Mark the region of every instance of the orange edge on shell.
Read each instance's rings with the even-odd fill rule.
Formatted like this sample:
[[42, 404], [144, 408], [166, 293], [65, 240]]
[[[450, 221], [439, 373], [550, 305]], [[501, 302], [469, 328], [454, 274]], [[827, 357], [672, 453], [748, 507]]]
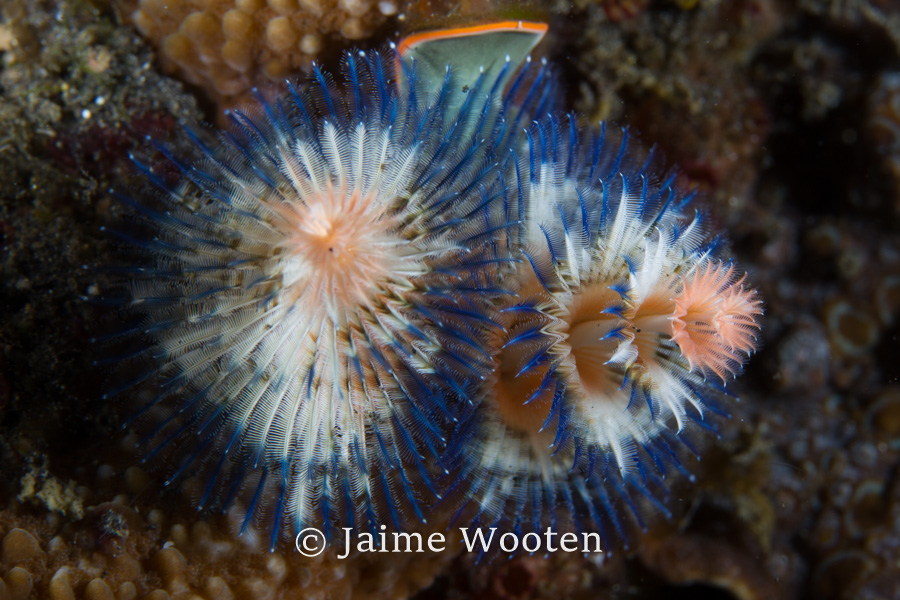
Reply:
[[548, 25], [544, 23], [521, 21], [505, 21], [494, 23], [422, 32], [411, 35], [401, 40], [397, 47], [397, 51], [400, 56], [405, 56], [407, 52], [422, 43], [442, 39], [448, 39], [506, 31], [522, 31], [531, 32], [542, 36], [548, 31]]

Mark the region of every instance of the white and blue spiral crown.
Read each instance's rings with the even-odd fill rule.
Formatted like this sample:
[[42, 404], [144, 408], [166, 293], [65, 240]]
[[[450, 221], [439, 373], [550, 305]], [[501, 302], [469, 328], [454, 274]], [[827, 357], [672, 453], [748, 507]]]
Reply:
[[[342, 526], [373, 532], [383, 523], [402, 530], [425, 521], [429, 508], [442, 494], [448, 438], [462, 405], [477, 402], [470, 392], [491, 368], [483, 333], [488, 314], [485, 303], [500, 291], [495, 265], [509, 260], [508, 247], [493, 240], [510, 227], [508, 189], [495, 166], [510, 142], [508, 117], [522, 118], [502, 96], [510, 64], [470, 82], [458, 82], [450, 68], [437, 90], [418, 85], [414, 64], [397, 73], [393, 62], [374, 52], [346, 55], [343, 90], [318, 68], [308, 86], [272, 103], [261, 98], [254, 112], [231, 112], [232, 128], [213, 143], [193, 134], [201, 158], [187, 163], [160, 149], [181, 173], [182, 182], [174, 187], [138, 163], [161, 193], [159, 211], [134, 202], [153, 235], [133, 239], [145, 257], [129, 284], [130, 306], [145, 316], [136, 331], [152, 343], [144, 354], [157, 364], [150, 375], [159, 392], [140, 412], [150, 457], [163, 452], [177, 464], [169, 480], [194, 474], [204, 481], [199, 506], [228, 507], [237, 498], [248, 523], [257, 512], [272, 519], [273, 545], [280, 531], [295, 532], [311, 524], [329, 531]], [[546, 98], [537, 79], [512, 83], [533, 98]], [[466, 84], [466, 96], [459, 102], [453, 91]]]
[[[531, 124], [507, 162], [508, 179], [515, 192], [519, 224], [512, 244], [515, 261], [500, 268], [503, 283], [512, 293], [493, 305], [495, 370], [486, 381], [482, 401], [459, 426], [453, 443], [463, 456], [461, 471], [468, 492], [458, 514], [481, 524], [517, 532], [575, 529], [602, 533], [607, 548], [627, 541], [629, 529], [641, 528], [648, 508], [667, 514], [663, 477], [671, 470], [686, 472], [681, 463], [682, 450], [690, 447], [686, 435], [692, 428], [709, 429], [707, 414], [715, 411], [724, 390], [682, 355], [674, 325], [681, 296], [699, 266], [710, 264], [719, 242], [709, 239], [701, 216], [683, 211], [694, 194], [684, 194], [674, 185], [676, 174], [659, 175], [652, 152], [643, 162], [629, 145], [628, 131], [581, 134], [574, 118], [545, 117]], [[729, 356], [744, 358], [732, 349]]]

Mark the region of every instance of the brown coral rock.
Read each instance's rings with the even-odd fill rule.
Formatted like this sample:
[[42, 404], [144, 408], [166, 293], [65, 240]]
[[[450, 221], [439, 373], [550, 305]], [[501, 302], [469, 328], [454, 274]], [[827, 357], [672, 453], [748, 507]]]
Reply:
[[124, 5], [136, 28], [158, 48], [164, 68], [177, 73], [188, 82], [204, 87], [217, 99], [234, 98], [254, 86], [295, 74], [309, 67], [331, 39], [344, 42], [345, 46], [369, 36], [399, 10], [399, 1], [351, 0], [224, 0], [192, 1], [130, 0]]
[[[79, 599], [93, 600], [232, 599], [308, 598], [329, 599], [405, 598], [431, 583], [453, 557], [454, 552], [414, 554], [353, 554], [345, 558], [334, 548], [314, 558], [306, 558], [287, 545], [272, 553], [257, 542], [266, 536], [234, 536], [227, 516], [198, 521], [177, 508], [157, 509], [146, 511], [123, 504], [104, 503], [91, 507], [88, 517], [76, 522], [36, 519], [25, 506], [0, 511], [0, 542], [4, 551], [0, 567], [0, 598], [15, 600], [36, 597], [58, 600]], [[127, 526], [111, 531], [104, 526], [110, 513], [118, 514]], [[134, 507], [134, 498], [126, 501]]]
[[726, 590], [736, 598], [743, 600], [772, 600], [789, 597], [789, 591], [777, 583], [765, 567], [746, 553], [739, 550], [733, 545], [720, 540], [698, 535], [682, 535], [665, 541], [658, 545], [645, 550], [643, 557], [647, 564], [667, 581], [684, 584], [704, 582]]

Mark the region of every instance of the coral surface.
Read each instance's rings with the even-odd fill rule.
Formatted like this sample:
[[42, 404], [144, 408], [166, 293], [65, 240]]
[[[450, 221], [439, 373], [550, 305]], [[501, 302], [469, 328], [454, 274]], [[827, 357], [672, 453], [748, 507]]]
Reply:
[[160, 74], [156, 55], [104, 1], [11, 0], [0, 6], [0, 276], [0, 579], [0, 598], [111, 598], [332, 596], [450, 598], [776, 598], [896, 598], [900, 593], [900, 482], [900, 347], [900, 246], [897, 185], [893, 174], [895, 77], [899, 64], [897, 10], [884, 0], [725, 0], [618, 2], [643, 8], [613, 23], [603, 2], [557, 3], [544, 53], [559, 64], [571, 106], [590, 118], [610, 118], [663, 149], [705, 193], [700, 201], [714, 224], [728, 228], [732, 252], [767, 302], [761, 349], [734, 390], [743, 399], [692, 468], [696, 483], [672, 480], [672, 520], [655, 519], [627, 552], [597, 555], [558, 553], [476, 564], [477, 555], [451, 549], [435, 554], [306, 559], [287, 546], [270, 555], [256, 538], [233, 537], [234, 521], [191, 508], [192, 483], [162, 489], [159, 476], [142, 471], [112, 406], [102, 400], [108, 367], [89, 339], [104, 328], [106, 308], [82, 301], [96, 296], [105, 276], [90, 268], [113, 248], [98, 228], [121, 220], [109, 190], [143, 185], [127, 157], [149, 134], [179, 149], [178, 123], [212, 120], [180, 83]]
[[139, 0], [120, 4], [138, 30], [157, 47], [165, 69], [176, 72], [185, 80], [208, 90], [216, 97], [233, 97], [267, 81], [278, 81], [302, 68], [307, 69], [328, 44], [343, 47], [367, 37], [401, 9], [397, 1], [351, 0], [233, 0], [199, 3], [183, 0], [165, 2], [160, 0]]

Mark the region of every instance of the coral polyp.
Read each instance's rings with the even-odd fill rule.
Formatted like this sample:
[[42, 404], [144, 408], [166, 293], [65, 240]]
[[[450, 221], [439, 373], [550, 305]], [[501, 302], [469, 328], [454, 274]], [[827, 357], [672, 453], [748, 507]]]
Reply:
[[506, 189], [495, 172], [495, 146], [503, 147], [504, 105], [494, 77], [482, 73], [458, 108], [450, 106], [451, 88], [460, 86], [449, 72], [439, 89], [422, 89], [411, 67], [401, 74], [377, 53], [347, 55], [341, 91], [318, 69], [308, 87], [274, 103], [261, 99], [257, 114], [232, 112], [233, 128], [214, 145], [193, 134], [202, 158], [189, 164], [160, 149], [181, 172], [182, 183], [172, 188], [145, 166], [146, 175], [163, 191], [160, 212], [132, 202], [146, 217], [153, 237], [136, 240], [147, 258], [130, 283], [130, 305], [145, 315], [138, 331], [150, 340], [157, 394], [141, 412], [152, 428], [146, 436], [150, 456], [165, 452], [177, 465], [171, 479], [197, 472], [204, 484], [199, 506], [226, 507], [237, 497], [249, 520], [257, 512], [273, 521], [273, 537], [312, 525], [329, 531], [339, 526], [371, 531], [384, 524], [403, 529], [422, 522], [441, 492], [435, 481], [445, 473], [446, 438], [456, 417], [453, 406], [469, 402], [466, 382], [487, 372], [489, 360], [479, 338], [486, 311], [480, 309], [495, 286], [493, 264], [506, 260], [489, 235], [508, 227]]
[[625, 531], [625, 522], [617, 507], [623, 502], [639, 525], [643, 511], [636, 497], [667, 511], [651, 491], [668, 468], [680, 469], [677, 446], [694, 421], [703, 426], [713, 398], [722, 393], [703, 378], [704, 370], [733, 372], [754, 348], [760, 304], [752, 290], [745, 290], [731, 268], [710, 261], [718, 243], [709, 239], [701, 216], [684, 212], [692, 196], [677, 190], [674, 174], [659, 178], [652, 156], [636, 163], [625, 132], [617, 138], [605, 129], [581, 142], [575, 121], [550, 118], [533, 125], [511, 168], [519, 194], [520, 227], [514, 235], [518, 261], [503, 273], [504, 282], [517, 292], [498, 305], [500, 327], [495, 338], [496, 370], [486, 386], [485, 400], [460, 432], [466, 446], [473, 509], [481, 521], [537, 530], [546, 525]]

